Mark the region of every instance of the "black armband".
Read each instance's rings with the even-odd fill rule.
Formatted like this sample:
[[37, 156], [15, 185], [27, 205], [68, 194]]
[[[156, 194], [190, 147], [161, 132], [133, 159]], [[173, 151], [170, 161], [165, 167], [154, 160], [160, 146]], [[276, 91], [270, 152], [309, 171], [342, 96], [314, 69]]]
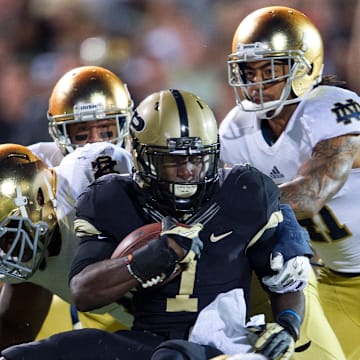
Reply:
[[178, 258], [176, 252], [169, 247], [166, 236], [161, 236], [161, 237], [134, 251], [130, 262], [127, 266], [129, 272], [140, 284], [144, 288], [153, 286], [163, 281], [171, 275], [175, 270]]
[[296, 342], [299, 337], [300, 329], [302, 321], [301, 317], [294, 311], [290, 309], [286, 309], [288, 310], [284, 310], [278, 314], [276, 318], [276, 322], [278, 323], [286, 329], [291, 334]]

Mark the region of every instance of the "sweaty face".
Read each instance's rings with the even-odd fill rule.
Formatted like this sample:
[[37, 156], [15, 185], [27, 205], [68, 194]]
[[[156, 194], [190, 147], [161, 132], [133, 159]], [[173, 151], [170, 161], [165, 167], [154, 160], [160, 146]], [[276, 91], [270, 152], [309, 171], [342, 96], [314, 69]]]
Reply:
[[101, 120], [91, 121], [80, 123], [69, 124], [68, 129], [69, 135], [72, 143], [78, 145], [85, 145], [86, 143], [90, 143], [108, 141], [114, 139], [118, 136], [117, 131], [116, 119], [107, 119], [105, 120]]
[[276, 61], [272, 62], [267, 60], [265, 61], [249, 62], [241, 65], [241, 76], [247, 85], [247, 95], [251, 101], [257, 104], [264, 102], [272, 101], [280, 99], [281, 94], [285, 85], [289, 69], [288, 65], [281, 61]]
[[166, 155], [158, 157], [157, 168], [158, 177], [162, 180], [172, 183], [176, 183], [175, 185], [171, 185], [176, 196], [185, 198], [193, 195], [197, 189], [197, 183], [204, 179], [206, 173], [209, 167], [209, 156], [197, 155], [186, 156], [182, 155]]
[[167, 155], [159, 157], [158, 162], [158, 174], [159, 178], [167, 181], [176, 182], [184, 182], [189, 183], [194, 182], [198, 182], [204, 175], [208, 166], [209, 157], [207, 155], [206, 157], [199, 155], [184, 156], [182, 155]]

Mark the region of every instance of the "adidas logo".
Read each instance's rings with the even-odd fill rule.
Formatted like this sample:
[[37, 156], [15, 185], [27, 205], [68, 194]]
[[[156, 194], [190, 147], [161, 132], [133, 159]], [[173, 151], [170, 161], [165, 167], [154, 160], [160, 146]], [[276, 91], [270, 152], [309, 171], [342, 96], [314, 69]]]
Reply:
[[284, 178], [285, 177], [284, 174], [283, 175], [275, 165], [269, 174], [271, 178], [276, 179]]

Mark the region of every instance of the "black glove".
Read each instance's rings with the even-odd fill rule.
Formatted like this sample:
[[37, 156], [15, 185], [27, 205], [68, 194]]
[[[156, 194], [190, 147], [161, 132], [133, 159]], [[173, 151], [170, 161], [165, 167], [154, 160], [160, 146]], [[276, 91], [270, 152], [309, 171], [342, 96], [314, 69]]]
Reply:
[[[190, 226], [178, 224], [172, 217], [165, 217], [162, 222], [162, 231], [159, 238], [138, 249], [133, 252], [131, 262], [126, 266], [129, 272], [138, 282], [144, 288], [151, 287], [165, 282], [165, 280], [177, 275], [178, 271], [181, 267], [179, 264], [186, 264], [191, 262], [195, 257], [199, 257], [203, 244], [198, 235], [203, 226], [200, 224]], [[183, 250], [184, 256], [180, 257], [168, 244], [168, 237], [177, 243]]]
[[265, 356], [270, 360], [289, 360], [293, 354], [295, 350], [295, 340], [287, 330], [278, 323], [268, 323], [259, 327], [249, 328], [250, 331], [248, 335], [250, 343], [252, 344], [255, 352], [260, 353]]
[[259, 327], [249, 328], [249, 340], [253, 345], [255, 351], [262, 354], [272, 360], [287, 360], [291, 358], [295, 350], [295, 343], [299, 336], [301, 324], [301, 317], [295, 312], [293, 310], [287, 309], [278, 314], [275, 323], [268, 323]]
[[203, 229], [203, 225], [199, 223], [191, 226], [186, 226], [177, 223], [175, 219], [167, 215], [162, 221], [162, 229], [161, 236], [166, 235], [172, 239], [183, 249], [185, 254], [183, 258], [178, 262], [183, 263], [187, 263], [195, 258], [199, 258], [203, 247], [203, 244], [199, 237], [199, 232]]

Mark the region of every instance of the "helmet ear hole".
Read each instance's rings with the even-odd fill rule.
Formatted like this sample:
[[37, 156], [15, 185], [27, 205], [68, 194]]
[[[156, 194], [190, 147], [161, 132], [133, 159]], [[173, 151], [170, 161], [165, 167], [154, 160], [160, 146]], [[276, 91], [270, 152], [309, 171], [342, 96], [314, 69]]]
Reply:
[[38, 204], [41, 206], [43, 206], [45, 202], [45, 199], [44, 194], [41, 188], [38, 189], [38, 190], [36, 199]]
[[314, 70], [313, 62], [312, 64], [311, 62], [310, 68], [307, 74], [309, 76], [311, 76]]

